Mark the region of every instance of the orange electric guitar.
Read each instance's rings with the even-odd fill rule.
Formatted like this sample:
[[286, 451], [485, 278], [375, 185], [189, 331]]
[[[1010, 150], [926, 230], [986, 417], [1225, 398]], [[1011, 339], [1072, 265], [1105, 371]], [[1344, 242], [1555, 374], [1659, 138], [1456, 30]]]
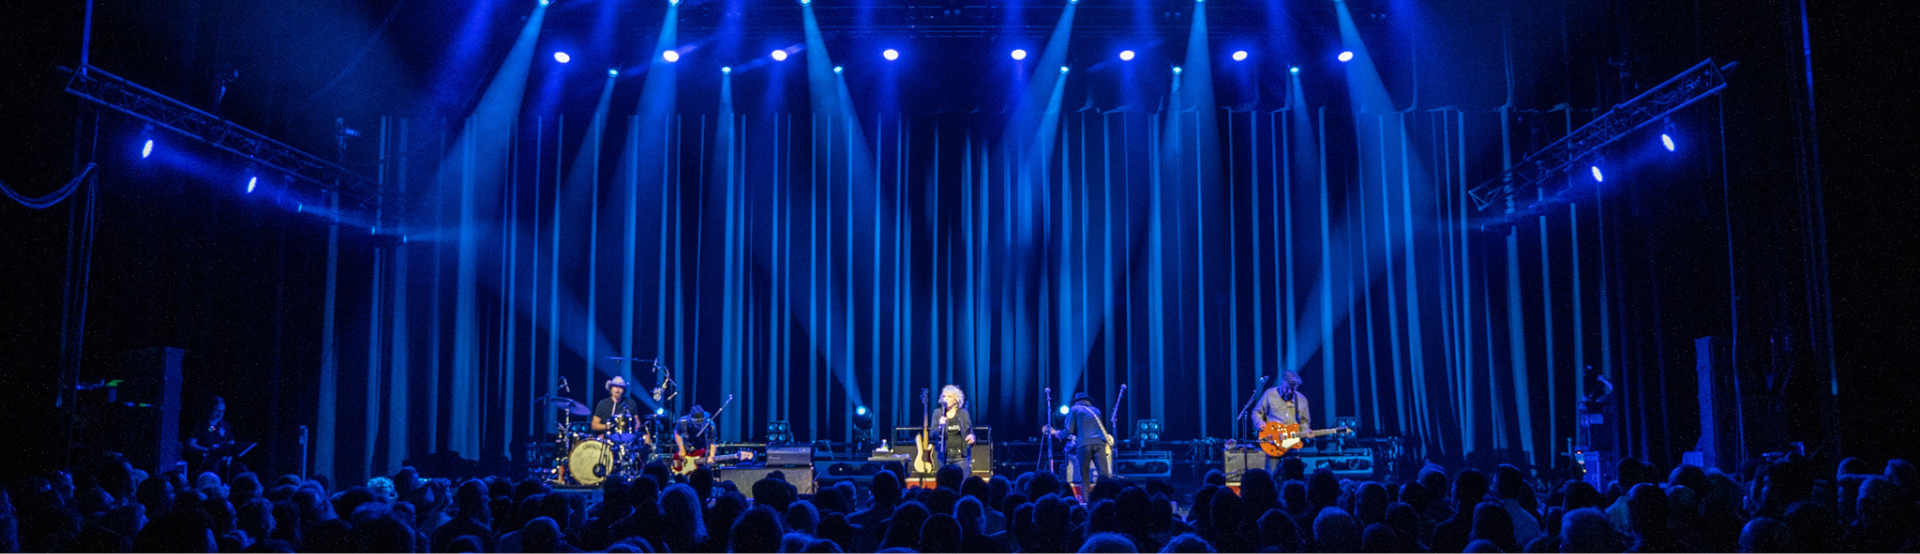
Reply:
[[1347, 427], [1301, 432], [1299, 424], [1285, 424], [1275, 421], [1270, 421], [1263, 426], [1258, 434], [1257, 442], [1264, 453], [1270, 456], [1278, 457], [1300, 447], [1306, 439], [1342, 433], [1352, 433], [1351, 429]]

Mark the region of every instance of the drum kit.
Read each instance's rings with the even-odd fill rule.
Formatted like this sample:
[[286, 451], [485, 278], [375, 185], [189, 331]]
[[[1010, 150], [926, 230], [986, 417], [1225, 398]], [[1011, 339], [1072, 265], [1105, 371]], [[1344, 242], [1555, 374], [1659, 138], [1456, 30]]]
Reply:
[[549, 483], [557, 485], [597, 486], [614, 474], [630, 477], [638, 476], [652, 453], [657, 436], [669, 429], [666, 415], [615, 414], [607, 422], [607, 430], [602, 433], [594, 433], [589, 426], [575, 423], [573, 417], [591, 418], [593, 412], [585, 405], [566, 397], [548, 396], [540, 398], [541, 406], [558, 410], [562, 419], [556, 426], [551, 450], [553, 454], [543, 473]]

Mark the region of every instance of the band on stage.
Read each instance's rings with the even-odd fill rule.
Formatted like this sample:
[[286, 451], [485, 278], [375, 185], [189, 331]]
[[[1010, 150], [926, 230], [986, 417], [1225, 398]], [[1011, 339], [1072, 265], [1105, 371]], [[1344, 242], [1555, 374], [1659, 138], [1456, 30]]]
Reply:
[[[638, 476], [651, 461], [665, 462], [674, 473], [684, 475], [703, 467], [726, 467], [718, 463], [751, 461], [753, 454], [747, 450], [721, 455], [716, 421], [732, 402], [731, 394], [715, 414], [696, 404], [683, 414], [667, 414], [663, 409], [647, 412], [628, 394], [630, 385], [624, 376], [616, 376], [602, 383], [605, 394], [591, 409], [562, 395], [571, 388], [561, 379], [561, 387], [538, 401], [542, 406], [558, 409], [562, 417], [553, 438], [554, 454], [539, 470], [554, 485], [596, 485], [613, 475]], [[1112, 409], [1103, 412], [1089, 393], [1075, 392], [1059, 419], [1048, 413], [1040, 433], [1045, 440], [1063, 445], [1057, 450], [1043, 446], [1044, 452], [1060, 452], [1066, 463], [1046, 462], [1085, 492], [1098, 482], [1115, 477], [1118, 413], [1127, 388], [1123, 383], [1112, 401]], [[1277, 386], [1260, 389], [1236, 418], [1236, 423], [1251, 422], [1257, 432], [1256, 445], [1266, 453], [1266, 470], [1278, 472], [1283, 457], [1312, 438], [1348, 429], [1313, 431], [1310, 404], [1301, 389], [1303, 381], [1296, 371], [1284, 371]], [[965, 391], [956, 385], [945, 385], [931, 406], [922, 390], [924, 417], [914, 447], [910, 466], [915, 473], [928, 474], [947, 464], [974, 469], [974, 446], [982, 442]], [[678, 394], [657, 360], [610, 359], [653, 362], [662, 382], [651, 390], [656, 405]], [[208, 430], [209, 441], [225, 430], [216, 411]], [[572, 417], [591, 416], [585, 426], [575, 426]]]

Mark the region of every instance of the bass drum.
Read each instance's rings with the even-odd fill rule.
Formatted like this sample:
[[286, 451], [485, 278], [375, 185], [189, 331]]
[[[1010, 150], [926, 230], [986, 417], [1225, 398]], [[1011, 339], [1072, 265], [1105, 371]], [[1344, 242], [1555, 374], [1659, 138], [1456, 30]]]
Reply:
[[598, 485], [614, 472], [616, 466], [617, 458], [612, 447], [605, 441], [593, 439], [578, 442], [572, 449], [568, 458], [569, 475], [581, 485]]

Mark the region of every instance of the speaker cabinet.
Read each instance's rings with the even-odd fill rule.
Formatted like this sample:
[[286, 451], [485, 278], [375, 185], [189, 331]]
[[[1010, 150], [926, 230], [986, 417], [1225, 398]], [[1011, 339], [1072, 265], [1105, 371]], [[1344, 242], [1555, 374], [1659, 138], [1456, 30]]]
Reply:
[[1306, 463], [1306, 473], [1310, 475], [1321, 468], [1328, 468], [1338, 477], [1345, 479], [1372, 479], [1376, 477], [1376, 464], [1372, 452], [1358, 451], [1347, 451], [1335, 453], [1313, 453], [1300, 455]]
[[125, 384], [121, 385], [115, 409], [119, 422], [107, 427], [107, 436], [103, 437], [112, 449], [124, 453], [134, 467], [148, 471], [155, 475], [172, 469], [181, 460], [182, 428], [182, 361], [186, 351], [176, 348], [160, 347], [126, 351], [122, 357]]
[[1135, 452], [1117, 452], [1113, 464], [1114, 471], [1117, 475], [1131, 477], [1162, 478], [1171, 478], [1173, 463], [1173, 456], [1171, 451], [1137, 451]]
[[811, 444], [768, 444], [766, 448], [765, 466], [774, 466], [791, 467], [798, 466], [811, 466], [813, 462], [814, 449]]
[[1240, 481], [1246, 469], [1264, 468], [1266, 460], [1264, 452], [1254, 447], [1237, 447], [1223, 449], [1223, 470], [1229, 482], [1236, 483]]

